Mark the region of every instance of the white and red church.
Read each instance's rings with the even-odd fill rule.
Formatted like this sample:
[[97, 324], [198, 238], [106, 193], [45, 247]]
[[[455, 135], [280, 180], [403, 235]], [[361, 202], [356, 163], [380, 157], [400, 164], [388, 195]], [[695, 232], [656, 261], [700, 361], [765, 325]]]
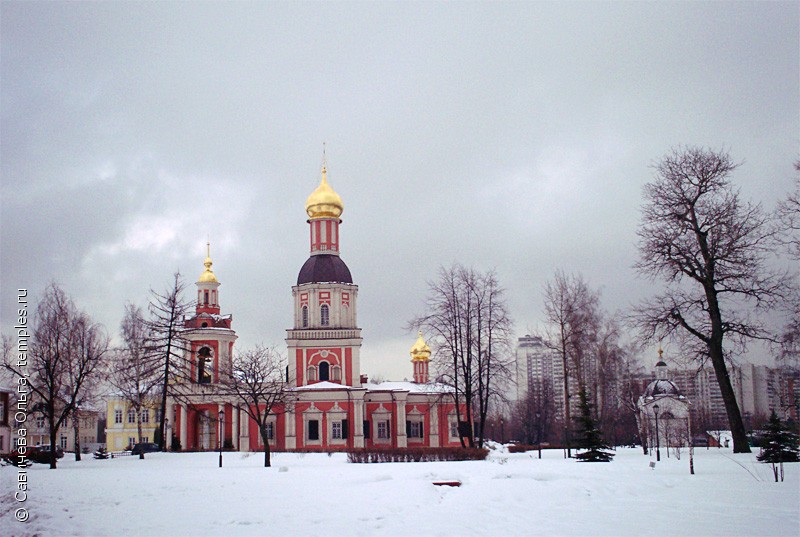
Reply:
[[[344, 207], [340, 197], [327, 182], [327, 171], [323, 165], [321, 182], [305, 202], [310, 228], [310, 256], [300, 270], [296, 284], [292, 288], [294, 310], [292, 328], [287, 330], [288, 369], [286, 377], [294, 396], [292, 407], [271, 416], [267, 429], [271, 448], [278, 450], [333, 450], [366, 447], [436, 447], [459, 446], [458, 425], [459, 419], [450, 387], [430, 382], [428, 370], [431, 352], [421, 333], [410, 351], [414, 381], [370, 383], [360, 370], [361, 331], [357, 323], [358, 286], [354, 284], [349, 269], [340, 256], [340, 218]], [[195, 315], [185, 321], [184, 335], [189, 343], [183, 366], [189, 380], [182, 388], [187, 395], [169, 400], [167, 416], [174, 436], [185, 450], [217, 449], [217, 430], [222, 429], [221, 445], [239, 450], [261, 451], [263, 445], [255, 423], [218, 389], [220, 367], [230, 364], [236, 338], [231, 315], [221, 315], [219, 290], [220, 284], [213, 271], [209, 253], [204, 263], [206, 268], [197, 282], [197, 303]], [[222, 428], [217, 419], [222, 414]]]

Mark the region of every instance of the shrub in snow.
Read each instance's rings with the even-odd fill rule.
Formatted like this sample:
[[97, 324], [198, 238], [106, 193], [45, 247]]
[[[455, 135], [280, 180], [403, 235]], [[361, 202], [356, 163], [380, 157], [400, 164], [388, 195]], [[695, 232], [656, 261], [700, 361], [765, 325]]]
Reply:
[[469, 460], [485, 460], [489, 452], [487, 449], [473, 448], [453, 448], [442, 447], [438, 448], [372, 448], [354, 449], [348, 451], [348, 461], [352, 463], [406, 462], [462, 461]]
[[765, 425], [761, 451], [757, 458], [760, 461], [772, 464], [775, 480], [777, 483], [780, 474], [780, 480], [783, 481], [783, 462], [798, 462], [800, 459], [798, 444], [798, 436], [789, 431], [784, 425], [773, 410], [767, 424]]

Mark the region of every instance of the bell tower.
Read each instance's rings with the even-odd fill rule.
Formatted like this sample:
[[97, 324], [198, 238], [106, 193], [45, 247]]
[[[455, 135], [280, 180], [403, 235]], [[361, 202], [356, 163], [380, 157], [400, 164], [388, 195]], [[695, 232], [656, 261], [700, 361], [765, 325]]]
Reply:
[[421, 331], [419, 331], [417, 340], [410, 350], [411, 360], [413, 367], [413, 374], [414, 382], [418, 384], [427, 384], [429, 380], [429, 366], [431, 351], [424, 339]]
[[214, 384], [220, 382], [220, 369], [230, 367], [234, 343], [238, 336], [232, 328], [232, 315], [220, 315], [219, 290], [220, 284], [211, 268], [213, 263], [210, 257], [210, 244], [207, 243], [207, 256], [204, 262], [205, 269], [196, 283], [197, 289], [197, 299], [195, 315], [184, 322], [184, 337], [190, 343], [185, 355], [185, 374], [190, 384]]
[[358, 286], [354, 285], [349, 269], [340, 256], [340, 241], [339, 228], [344, 207], [341, 198], [327, 182], [327, 167], [323, 163], [320, 184], [307, 198], [305, 207], [310, 228], [310, 255], [300, 270], [296, 284], [292, 289], [294, 307], [293, 328], [287, 330], [287, 342], [289, 362], [288, 381], [292, 386], [302, 386], [326, 381], [337, 384], [360, 387], [360, 364], [361, 330], [357, 326], [357, 304]]

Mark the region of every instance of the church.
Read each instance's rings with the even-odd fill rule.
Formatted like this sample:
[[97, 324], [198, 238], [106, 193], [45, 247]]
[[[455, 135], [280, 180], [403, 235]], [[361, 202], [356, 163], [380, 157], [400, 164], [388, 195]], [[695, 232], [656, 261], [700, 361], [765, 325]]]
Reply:
[[[294, 305], [291, 326], [286, 332], [288, 364], [285, 379], [292, 391], [293, 404], [270, 417], [267, 429], [271, 449], [279, 450], [341, 450], [366, 447], [460, 447], [459, 419], [451, 387], [431, 382], [429, 375], [430, 350], [421, 333], [411, 348], [409, 365], [414, 381], [370, 383], [360, 370], [361, 332], [357, 321], [358, 289], [340, 252], [343, 201], [327, 181], [327, 171], [323, 164], [320, 184], [307, 199], [305, 207], [309, 226], [310, 252], [291, 290]], [[182, 387], [187, 395], [169, 398], [167, 408], [168, 434], [173, 446], [186, 450], [215, 450], [219, 444], [229, 449], [260, 452], [264, 447], [256, 425], [219, 387], [220, 371], [230, 365], [237, 337], [230, 314], [222, 315], [220, 283], [213, 271], [209, 250], [204, 263], [205, 268], [197, 282], [197, 303], [194, 315], [185, 320], [184, 336], [188, 343], [182, 366], [188, 381]]]

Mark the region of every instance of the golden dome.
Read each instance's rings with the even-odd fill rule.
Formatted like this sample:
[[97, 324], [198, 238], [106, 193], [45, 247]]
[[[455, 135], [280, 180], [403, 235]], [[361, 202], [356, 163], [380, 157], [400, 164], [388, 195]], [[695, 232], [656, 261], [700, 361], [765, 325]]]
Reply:
[[410, 354], [412, 358], [412, 361], [427, 361], [430, 359], [431, 351], [430, 347], [427, 344], [424, 339], [421, 331], [419, 331], [417, 340], [410, 350]]
[[206, 282], [218, 282], [211, 268], [213, 263], [210, 257], [210, 243], [207, 243], [207, 256], [204, 262], [205, 270], [200, 276], [197, 283]]
[[311, 194], [307, 199], [306, 204], [306, 211], [310, 219], [323, 218], [339, 218], [343, 211], [343, 203], [341, 198], [331, 187], [327, 182], [326, 173], [326, 168], [323, 164], [322, 171], [322, 177], [320, 185]]

